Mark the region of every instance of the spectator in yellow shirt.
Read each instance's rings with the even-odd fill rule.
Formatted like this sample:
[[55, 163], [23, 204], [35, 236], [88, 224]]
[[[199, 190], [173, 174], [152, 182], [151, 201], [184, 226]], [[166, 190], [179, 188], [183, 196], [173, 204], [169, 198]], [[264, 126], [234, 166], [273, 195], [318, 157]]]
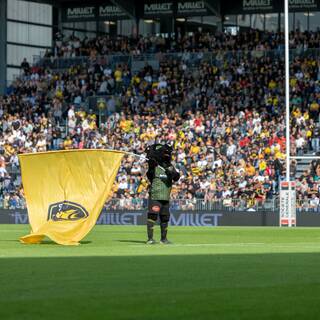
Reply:
[[67, 149], [72, 149], [72, 141], [70, 137], [68, 135], [66, 139], [63, 143], [64, 149], [69, 150]]
[[190, 155], [198, 154], [200, 152], [200, 148], [197, 144], [197, 142], [193, 142], [191, 147], [190, 150]]
[[250, 177], [251, 177], [255, 175], [255, 168], [251, 165], [253, 164], [249, 163], [246, 165], [246, 174]]
[[116, 84], [116, 92], [120, 92], [122, 85], [123, 80], [122, 77], [122, 73], [123, 75], [122, 70], [120, 64], [116, 70], [115, 69], [114, 76]]

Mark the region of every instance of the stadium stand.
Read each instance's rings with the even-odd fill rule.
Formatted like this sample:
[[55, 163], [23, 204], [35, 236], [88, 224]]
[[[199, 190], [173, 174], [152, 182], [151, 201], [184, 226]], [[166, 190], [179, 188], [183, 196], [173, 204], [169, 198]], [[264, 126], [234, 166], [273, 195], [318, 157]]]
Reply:
[[[146, 53], [173, 52], [182, 52], [207, 51], [222, 50], [226, 51], [233, 50], [273, 50], [283, 48], [284, 42], [284, 38], [283, 33], [275, 32], [266, 32], [253, 29], [235, 36], [227, 33], [217, 33], [213, 34], [207, 33], [195, 33], [192, 35], [185, 35], [173, 41], [172, 39], [154, 35], [147, 37], [137, 37], [119, 36], [115, 38], [106, 35], [91, 39], [87, 37], [81, 39], [73, 35], [65, 37], [60, 33], [56, 36], [54, 47], [52, 51], [47, 51], [44, 57], [64, 57], [91, 56], [117, 54], [132, 54], [136, 55]], [[319, 48], [320, 35], [320, 31], [307, 31], [305, 32], [295, 31], [290, 32], [290, 48], [303, 50], [315, 48]]]
[[[154, 36], [137, 38], [119, 37], [115, 40], [105, 36], [93, 39], [65, 38], [61, 35], [56, 40], [54, 48], [33, 66], [23, 60], [21, 75], [8, 87], [6, 96], [0, 97], [0, 170], [1, 206], [5, 208], [24, 208], [25, 204], [19, 171], [18, 153], [66, 149], [99, 148], [123, 150], [142, 154], [147, 146], [154, 142], [172, 141], [177, 165], [182, 175], [180, 182], [173, 191], [173, 207], [192, 209], [200, 205], [209, 208], [218, 205], [247, 209], [275, 205], [279, 188], [279, 183], [285, 176], [284, 159], [285, 153], [284, 122], [284, 81], [283, 34], [252, 30], [238, 35], [197, 33], [176, 41]], [[292, 147], [291, 154], [319, 153], [320, 65], [318, 48], [320, 32], [291, 32], [291, 46], [294, 50], [294, 58], [291, 65]], [[146, 168], [143, 163], [132, 157], [127, 157], [123, 163], [114, 186], [112, 201], [107, 205], [113, 208], [140, 208], [144, 206], [147, 195], [147, 182], [144, 176]], [[320, 163], [312, 163], [297, 181], [297, 209], [319, 210]], [[108, 116], [101, 118], [88, 105], [90, 99], [106, 98]], [[157, 65], [144, 64], [144, 54], [154, 55]], [[133, 64], [133, 57], [141, 57], [142, 64]]]

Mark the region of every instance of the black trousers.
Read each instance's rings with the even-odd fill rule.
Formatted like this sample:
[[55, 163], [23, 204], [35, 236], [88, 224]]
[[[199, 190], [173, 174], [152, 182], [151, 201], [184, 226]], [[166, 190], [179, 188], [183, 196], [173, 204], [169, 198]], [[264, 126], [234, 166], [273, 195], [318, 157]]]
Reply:
[[157, 200], [149, 199], [148, 212], [148, 213], [153, 214], [160, 215], [158, 216], [165, 215], [170, 215], [169, 206], [169, 201], [161, 200]]
[[169, 219], [170, 221], [169, 201], [157, 200], [150, 199], [149, 202], [148, 212], [147, 223], [147, 230], [148, 240], [153, 239], [154, 226], [159, 216], [160, 219], [161, 239], [164, 242], [167, 238], [167, 234]]

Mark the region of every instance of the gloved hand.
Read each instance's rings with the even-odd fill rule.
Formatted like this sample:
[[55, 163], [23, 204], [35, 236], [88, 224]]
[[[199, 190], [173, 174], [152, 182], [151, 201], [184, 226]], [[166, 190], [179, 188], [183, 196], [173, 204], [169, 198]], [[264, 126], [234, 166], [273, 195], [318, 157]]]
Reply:
[[180, 176], [179, 172], [175, 169], [173, 165], [170, 165], [166, 168], [165, 169], [166, 173], [172, 180], [177, 181], [179, 180]]

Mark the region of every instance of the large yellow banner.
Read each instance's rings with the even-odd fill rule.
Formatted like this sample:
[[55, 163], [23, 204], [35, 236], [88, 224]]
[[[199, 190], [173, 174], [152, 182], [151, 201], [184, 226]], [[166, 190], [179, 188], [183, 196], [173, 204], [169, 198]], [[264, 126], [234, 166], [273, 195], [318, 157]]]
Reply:
[[29, 219], [32, 230], [30, 235], [20, 238], [21, 243], [40, 243], [45, 236], [62, 245], [78, 245], [80, 240], [84, 238], [93, 227], [110, 193], [124, 153], [115, 151], [97, 150], [69, 150], [19, 155], [23, 185], [26, 199]]

